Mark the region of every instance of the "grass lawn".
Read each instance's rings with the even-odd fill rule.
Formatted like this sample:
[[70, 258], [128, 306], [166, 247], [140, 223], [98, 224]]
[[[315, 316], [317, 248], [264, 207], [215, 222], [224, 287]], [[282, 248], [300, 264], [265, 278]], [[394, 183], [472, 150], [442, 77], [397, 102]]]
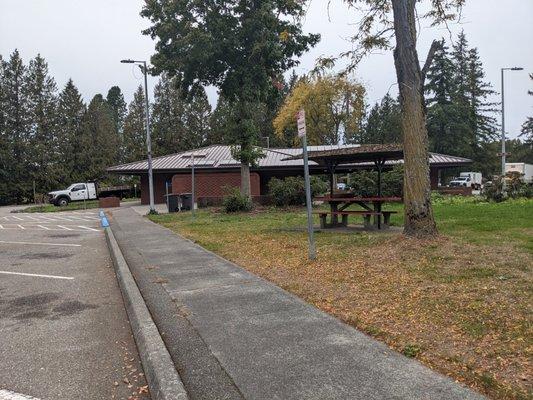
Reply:
[[[154, 216], [150, 218], [297, 295], [324, 311], [334, 315], [410, 357], [415, 357], [423, 363], [496, 399], [533, 399], [531, 362], [533, 345], [532, 310], [533, 222], [533, 200], [512, 200], [501, 204], [480, 202], [473, 199], [453, 198], [435, 201], [434, 209], [441, 237], [430, 241], [410, 239], [398, 233], [346, 233], [320, 232], [316, 234], [318, 261], [307, 261], [307, 237], [304, 231], [293, 229], [305, 227], [305, 210], [298, 208], [284, 210], [260, 209], [251, 213], [229, 215], [213, 209], [199, 211], [193, 224], [190, 213]], [[400, 225], [403, 217], [399, 214], [393, 218], [393, 224]], [[396, 205], [391, 207], [401, 210], [401, 205]]]
[[[83, 201], [70, 202], [67, 206], [63, 207], [54, 206], [53, 204], [46, 204], [40, 205], [30, 206], [17, 212], [30, 213], [40, 213], [55, 212], [68, 211], [90, 209], [99, 208], [98, 200], [89, 200], [84, 203]], [[136, 198], [127, 199], [122, 199], [121, 202], [136, 201], [140, 201]]]

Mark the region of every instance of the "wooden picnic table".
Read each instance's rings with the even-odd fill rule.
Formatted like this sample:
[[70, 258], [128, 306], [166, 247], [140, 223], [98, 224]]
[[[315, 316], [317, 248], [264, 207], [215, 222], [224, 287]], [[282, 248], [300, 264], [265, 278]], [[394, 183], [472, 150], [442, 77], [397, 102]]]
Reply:
[[[378, 196], [374, 197], [348, 196], [330, 196], [315, 197], [315, 200], [327, 202], [330, 206], [331, 211], [327, 214], [331, 214], [331, 226], [338, 226], [338, 216], [341, 215], [343, 220], [343, 225], [347, 224], [347, 216], [350, 214], [362, 214], [365, 218], [365, 226], [371, 215], [374, 217], [374, 223], [378, 229], [382, 229], [382, 217], [384, 217], [385, 227], [388, 226], [389, 215], [395, 212], [389, 211], [383, 211], [381, 206], [385, 203], [402, 203], [402, 197], [386, 197]], [[352, 204], [357, 204], [365, 210], [363, 211], [349, 211], [347, 210]], [[320, 225], [325, 225], [322, 221]], [[325, 214], [323, 211], [322, 216]]]

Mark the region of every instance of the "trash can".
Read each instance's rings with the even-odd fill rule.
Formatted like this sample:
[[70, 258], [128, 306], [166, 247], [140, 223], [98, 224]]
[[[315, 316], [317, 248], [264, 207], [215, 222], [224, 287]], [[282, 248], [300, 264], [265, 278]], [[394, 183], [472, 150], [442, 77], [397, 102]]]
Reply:
[[182, 193], [180, 194], [181, 204], [181, 210], [191, 210], [192, 206], [192, 193]]
[[165, 196], [167, 196], [167, 199], [168, 213], [177, 212], [180, 210], [179, 205], [180, 199], [180, 195], [178, 194], [169, 194]]

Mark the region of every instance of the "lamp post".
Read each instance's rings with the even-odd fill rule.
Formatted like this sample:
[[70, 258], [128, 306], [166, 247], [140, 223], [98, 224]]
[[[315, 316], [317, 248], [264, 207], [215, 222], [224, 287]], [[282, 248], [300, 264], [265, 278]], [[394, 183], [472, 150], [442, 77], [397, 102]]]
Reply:
[[501, 68], [501, 110], [502, 114], [501, 135], [501, 161], [502, 191], [504, 195], [506, 191], [505, 171], [506, 157], [506, 146], [505, 139], [506, 141], [505, 130], [505, 115], [504, 92], [504, 71], [510, 70], [513, 71], [519, 71], [524, 69], [521, 67], [512, 67], [508, 68]]
[[121, 60], [121, 63], [134, 64], [138, 64], [143, 72], [144, 76], [145, 100], [145, 108], [146, 130], [146, 144], [147, 148], [148, 170], [149, 192], [149, 198], [150, 214], [155, 213], [154, 199], [153, 182], [152, 160], [151, 143], [150, 127], [149, 114], [149, 105], [147, 83], [147, 70], [146, 61], [139, 61], [128, 59], [124, 59], [126, 60]]

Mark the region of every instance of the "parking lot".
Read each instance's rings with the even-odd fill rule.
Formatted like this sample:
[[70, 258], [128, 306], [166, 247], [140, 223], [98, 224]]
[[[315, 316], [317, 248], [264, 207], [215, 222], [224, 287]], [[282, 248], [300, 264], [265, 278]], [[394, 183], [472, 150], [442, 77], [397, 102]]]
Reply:
[[10, 213], [10, 208], [0, 208], [0, 400], [33, 398], [40, 399], [147, 399], [146, 384], [106, 244], [96, 211], [79, 211], [39, 214]]

